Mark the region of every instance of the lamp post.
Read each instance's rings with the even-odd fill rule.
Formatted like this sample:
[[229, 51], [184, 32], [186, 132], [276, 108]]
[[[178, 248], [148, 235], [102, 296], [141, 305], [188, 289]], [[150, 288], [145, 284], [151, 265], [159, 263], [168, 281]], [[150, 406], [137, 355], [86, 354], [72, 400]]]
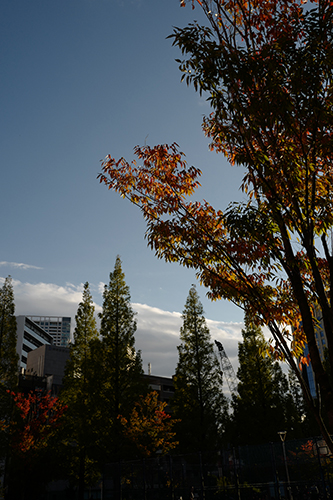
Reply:
[[293, 500], [291, 489], [290, 482], [288, 467], [286, 455], [285, 446], [285, 440], [287, 431], [280, 431], [282, 432], [278, 432], [278, 434], [280, 437], [282, 444], [284, 461], [286, 474], [287, 482], [287, 488], [289, 500]]

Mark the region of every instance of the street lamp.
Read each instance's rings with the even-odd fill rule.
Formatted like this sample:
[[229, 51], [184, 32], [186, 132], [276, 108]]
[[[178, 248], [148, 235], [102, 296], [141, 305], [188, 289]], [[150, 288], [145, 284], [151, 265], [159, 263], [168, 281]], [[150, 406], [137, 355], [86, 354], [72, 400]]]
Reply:
[[287, 482], [287, 488], [289, 499], [289, 500], [293, 500], [291, 489], [290, 482], [288, 467], [286, 455], [285, 446], [285, 440], [287, 431], [281, 431], [277, 433], [280, 437], [282, 444], [284, 461], [286, 474]]

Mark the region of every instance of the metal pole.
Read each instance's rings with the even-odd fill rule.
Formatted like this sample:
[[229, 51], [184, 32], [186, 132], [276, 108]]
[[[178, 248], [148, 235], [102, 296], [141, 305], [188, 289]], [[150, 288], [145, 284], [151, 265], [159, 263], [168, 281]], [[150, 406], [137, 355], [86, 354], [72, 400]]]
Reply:
[[233, 458], [234, 474], [235, 485], [236, 493], [236, 498], [238, 498], [238, 500], [241, 500], [241, 494], [239, 484], [238, 469], [237, 471], [236, 456], [235, 448], [234, 446], [232, 450], [233, 454]]
[[275, 454], [274, 450], [274, 446], [272, 442], [271, 441], [270, 445], [272, 461], [273, 461], [274, 480], [275, 490], [278, 500], [281, 500], [281, 496], [280, 489], [278, 472], [276, 464]]
[[318, 444], [317, 438], [315, 438], [316, 453], [317, 455], [319, 466], [320, 475], [322, 482], [324, 493], [324, 498], [328, 498], [327, 495], [327, 489], [325, 479], [325, 474], [322, 466], [321, 459], [321, 452], [320, 448]]
[[289, 500], [293, 500], [291, 488], [290, 483], [289, 473], [286, 455], [285, 446], [285, 439], [287, 431], [282, 431], [284, 432], [278, 432], [282, 442], [283, 453], [285, 469], [286, 473], [287, 483], [287, 488], [289, 499]]
[[201, 499], [204, 500], [205, 498], [205, 493], [204, 476], [203, 471], [202, 458], [202, 454], [200, 450], [199, 455], [199, 462], [200, 468], [201, 486]]

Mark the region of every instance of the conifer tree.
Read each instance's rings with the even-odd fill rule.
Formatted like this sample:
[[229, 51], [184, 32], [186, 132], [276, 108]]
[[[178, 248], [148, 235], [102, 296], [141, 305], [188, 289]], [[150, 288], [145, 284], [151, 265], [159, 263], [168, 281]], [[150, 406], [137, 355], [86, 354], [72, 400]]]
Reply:
[[14, 295], [11, 277], [7, 277], [3, 285], [0, 289], [0, 420], [7, 419], [11, 401], [8, 391], [12, 391], [16, 389], [18, 381], [18, 369], [19, 357], [16, 350], [17, 338], [17, 327], [15, 313]]
[[103, 310], [100, 314], [101, 322], [100, 333], [102, 340], [102, 349], [103, 353], [101, 366], [103, 374], [103, 397], [101, 410], [105, 416], [105, 432], [107, 447], [107, 454], [110, 460], [121, 458], [122, 448], [122, 434], [121, 423], [117, 416], [122, 415], [127, 418], [132, 410], [140, 395], [145, 395], [146, 387], [143, 381], [143, 373], [141, 355], [140, 351], [135, 350], [135, 335], [136, 327], [135, 314], [131, 306], [129, 288], [126, 284], [124, 274], [122, 270], [120, 257], [117, 255], [114, 270], [110, 275], [109, 285], [105, 285], [103, 297]]
[[98, 333], [96, 325], [96, 321], [94, 315], [95, 311], [89, 287], [89, 283], [87, 282], [84, 284], [82, 300], [79, 306], [75, 317], [76, 325], [74, 332], [74, 342], [71, 346], [70, 362], [68, 366], [68, 376], [70, 375], [84, 384], [86, 383], [90, 354], [90, 346], [92, 341], [98, 339]]
[[283, 373], [278, 362], [267, 356], [267, 344], [260, 328], [252, 323], [251, 319], [245, 316], [245, 327], [242, 331], [243, 341], [239, 343], [238, 354], [240, 365], [237, 374], [239, 380], [238, 393], [233, 395], [232, 405], [233, 409], [232, 426], [233, 431], [231, 438], [234, 444], [249, 444], [277, 440], [277, 432], [286, 430], [291, 431], [292, 421], [287, 419], [291, 410], [292, 400], [289, 390], [287, 378]]
[[11, 277], [7, 277], [0, 291], [0, 379], [2, 389], [7, 389], [12, 390], [17, 386], [18, 366], [19, 358], [16, 351], [17, 337], [17, 328], [15, 314], [14, 294]]
[[14, 294], [11, 277], [7, 277], [3, 285], [0, 289], [0, 477], [1, 475], [1, 460], [8, 452], [7, 446], [8, 434], [7, 430], [11, 412], [12, 404], [10, 392], [16, 389], [18, 381], [18, 369], [19, 357], [16, 351], [17, 337], [17, 328], [15, 314]]
[[177, 437], [180, 443], [180, 447], [183, 452], [198, 451], [216, 448], [220, 438], [224, 419], [227, 414], [227, 403], [222, 391], [222, 375], [204, 316], [203, 308], [196, 290], [195, 285], [191, 287], [182, 316], [183, 324], [180, 330], [181, 343], [178, 347], [179, 358], [174, 379], [175, 389], [175, 394], [172, 404], [174, 416], [182, 421], [176, 425]]
[[66, 450], [69, 475], [74, 483], [79, 483], [79, 500], [83, 499], [85, 485], [95, 482], [98, 476], [98, 460], [99, 456], [96, 444], [99, 438], [99, 424], [100, 426], [98, 407], [99, 367], [101, 349], [94, 314], [95, 310], [89, 288], [89, 282], [84, 285], [82, 301], [79, 305], [75, 319], [76, 325], [74, 332], [74, 341], [70, 348], [70, 358], [66, 366], [64, 382], [64, 389], [61, 394], [61, 398], [68, 406], [65, 416], [64, 435], [69, 445]]

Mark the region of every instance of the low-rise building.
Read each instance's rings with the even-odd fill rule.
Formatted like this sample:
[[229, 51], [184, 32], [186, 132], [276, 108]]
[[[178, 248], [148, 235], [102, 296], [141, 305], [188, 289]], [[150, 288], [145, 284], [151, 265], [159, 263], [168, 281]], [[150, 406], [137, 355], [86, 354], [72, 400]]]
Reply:
[[61, 347], [53, 345], [44, 345], [30, 352], [29, 353], [27, 361], [26, 373], [28, 376], [47, 377], [51, 380], [53, 386], [52, 391], [57, 393], [62, 385], [65, 369], [65, 367], [70, 355], [70, 349], [67, 347]]
[[174, 386], [173, 379], [168, 377], [156, 376], [150, 374], [146, 375], [145, 373], [144, 378], [150, 388], [150, 389], [154, 390], [158, 393], [160, 401], [168, 403], [167, 404], [166, 410], [169, 414], [171, 412], [170, 407], [170, 402], [174, 395], [174, 390], [175, 392]]

